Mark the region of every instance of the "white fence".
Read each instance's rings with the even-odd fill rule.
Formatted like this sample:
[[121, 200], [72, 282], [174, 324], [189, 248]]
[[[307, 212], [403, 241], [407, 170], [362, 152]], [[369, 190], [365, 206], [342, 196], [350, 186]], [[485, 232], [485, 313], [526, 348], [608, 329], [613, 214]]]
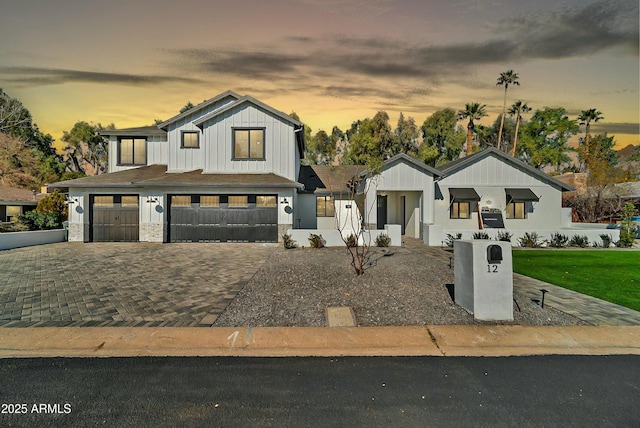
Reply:
[[[310, 234], [321, 235], [326, 242], [325, 246], [329, 247], [344, 246], [345, 244], [341, 237], [340, 231], [336, 229], [290, 229], [286, 232], [296, 241], [298, 246], [302, 246], [306, 247], [310, 246], [309, 241]], [[360, 232], [359, 237], [360, 244], [376, 246], [375, 241], [378, 236], [384, 234], [388, 235], [391, 239], [390, 246], [402, 246], [402, 242], [401, 229], [400, 225], [385, 225], [385, 230], [364, 230]]]
[[554, 230], [538, 230], [532, 231], [497, 229], [469, 230], [443, 230], [442, 235], [443, 239], [441, 245], [445, 246], [447, 242], [448, 234], [456, 237], [458, 233], [462, 233], [461, 240], [472, 240], [474, 233], [483, 232], [487, 233], [492, 240], [497, 240], [497, 235], [499, 232], [503, 233], [507, 232], [512, 233], [511, 242], [514, 247], [519, 246], [519, 240], [526, 233], [536, 232], [540, 241], [550, 241], [553, 234], [558, 233], [566, 236], [570, 239], [576, 235], [588, 237], [590, 247], [595, 243], [602, 246], [601, 234], [610, 235], [612, 244], [619, 240], [620, 229], [607, 229], [607, 224], [598, 224], [572, 223], [570, 227], [565, 227]]
[[0, 233], [0, 250], [4, 250], [22, 247], [62, 242], [66, 241], [66, 235], [67, 231], [63, 229], [56, 229], [54, 230], [31, 231], [19, 232], [14, 232]]

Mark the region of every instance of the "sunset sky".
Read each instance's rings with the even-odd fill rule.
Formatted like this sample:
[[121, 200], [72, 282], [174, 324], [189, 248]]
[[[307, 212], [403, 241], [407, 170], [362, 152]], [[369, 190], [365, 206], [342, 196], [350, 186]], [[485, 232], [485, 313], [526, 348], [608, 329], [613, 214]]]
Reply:
[[500, 72], [512, 69], [519, 74], [521, 86], [509, 88], [508, 105], [520, 98], [534, 109], [563, 106], [573, 119], [584, 109], [598, 108], [606, 119], [591, 129], [616, 135], [619, 147], [639, 143], [639, 13], [637, 0], [449, 0], [224, 0], [139, 1], [133, 0], [24, 0], [4, 2], [0, 16], [0, 87], [11, 96], [20, 99], [31, 112], [40, 129], [58, 139], [79, 120], [105, 124], [113, 122], [119, 128], [148, 125], [175, 115], [188, 101], [196, 104], [228, 89], [257, 98], [286, 113], [294, 111], [313, 129], [348, 128], [353, 121], [373, 116], [379, 109], [388, 111], [393, 127], [400, 112], [413, 117], [419, 125], [433, 112], [446, 106], [461, 110], [468, 101], [486, 104], [489, 115], [482, 123], [491, 124], [502, 109], [503, 89], [495, 85]]

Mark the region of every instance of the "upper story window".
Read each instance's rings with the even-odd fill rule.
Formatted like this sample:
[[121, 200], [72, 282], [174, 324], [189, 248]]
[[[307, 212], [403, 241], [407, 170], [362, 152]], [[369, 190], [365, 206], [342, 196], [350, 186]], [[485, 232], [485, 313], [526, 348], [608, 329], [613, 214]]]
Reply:
[[233, 129], [233, 138], [234, 150], [233, 158], [237, 160], [246, 160], [248, 159], [265, 160], [265, 152], [264, 143], [265, 131], [264, 127], [259, 129]]
[[181, 134], [181, 148], [199, 148], [199, 131], [183, 131]]
[[124, 137], [119, 139], [118, 144], [118, 165], [146, 165], [146, 138], [134, 138]]

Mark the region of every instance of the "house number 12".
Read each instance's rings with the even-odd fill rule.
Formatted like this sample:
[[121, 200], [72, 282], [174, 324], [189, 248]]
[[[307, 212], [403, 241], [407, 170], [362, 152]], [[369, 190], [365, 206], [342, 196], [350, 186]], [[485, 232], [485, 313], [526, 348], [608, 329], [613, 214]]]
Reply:
[[497, 273], [498, 271], [498, 265], [494, 264], [488, 264], [487, 267], [487, 272], [490, 273]]

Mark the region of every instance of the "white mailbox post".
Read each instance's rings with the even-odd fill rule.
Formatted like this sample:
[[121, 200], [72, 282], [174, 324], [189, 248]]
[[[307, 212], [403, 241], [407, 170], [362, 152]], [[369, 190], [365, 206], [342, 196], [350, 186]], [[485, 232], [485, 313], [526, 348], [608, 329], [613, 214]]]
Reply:
[[456, 240], [454, 244], [454, 273], [455, 281], [454, 292], [455, 302], [466, 310], [479, 320], [513, 320], [513, 290], [512, 251], [510, 242], [482, 240], [472, 240], [468, 241]]

